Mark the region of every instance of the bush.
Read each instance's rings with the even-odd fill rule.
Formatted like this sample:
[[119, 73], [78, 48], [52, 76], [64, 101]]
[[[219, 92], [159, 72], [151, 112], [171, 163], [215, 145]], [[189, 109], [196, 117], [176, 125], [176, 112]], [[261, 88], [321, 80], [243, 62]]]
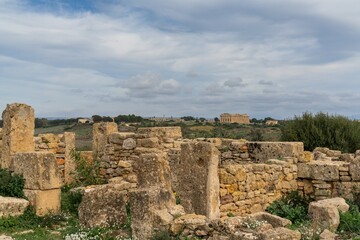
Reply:
[[23, 177], [21, 175], [13, 174], [8, 170], [4, 169], [0, 169], [0, 195], [3, 196], [12, 197], [25, 198], [23, 191], [25, 181]]
[[62, 189], [61, 202], [61, 207], [62, 211], [68, 212], [75, 215], [78, 215], [78, 208], [82, 200], [82, 194], [79, 192], [71, 192], [70, 189], [72, 189], [68, 186], [64, 186]]
[[302, 141], [306, 150], [312, 150], [317, 147], [327, 147], [345, 152], [354, 152], [358, 149], [360, 149], [360, 123], [356, 121], [350, 120], [346, 117], [334, 115], [329, 115], [321, 112], [314, 115], [310, 113], [305, 113], [301, 116], [295, 116], [294, 119], [286, 121], [282, 129], [282, 141]]
[[360, 216], [359, 207], [356, 205], [348, 202], [348, 203], [350, 206], [349, 211], [345, 213], [340, 212], [340, 224], [338, 228], [338, 231], [342, 232], [355, 233], [360, 234]]
[[309, 204], [311, 200], [308, 198], [304, 198], [296, 191], [292, 191], [278, 200], [271, 203], [269, 207], [265, 210], [273, 214], [290, 220], [295, 224], [301, 223], [307, 220], [308, 220], [308, 215], [307, 213]]
[[103, 184], [104, 180], [99, 177], [99, 164], [97, 160], [95, 158], [93, 163], [91, 164], [88, 163], [86, 158], [82, 157], [80, 153], [80, 152], [73, 150], [71, 152], [71, 156], [74, 161], [76, 165], [76, 173], [74, 173], [74, 180], [76, 181], [77, 185], [81, 185], [85, 186], [92, 185]]

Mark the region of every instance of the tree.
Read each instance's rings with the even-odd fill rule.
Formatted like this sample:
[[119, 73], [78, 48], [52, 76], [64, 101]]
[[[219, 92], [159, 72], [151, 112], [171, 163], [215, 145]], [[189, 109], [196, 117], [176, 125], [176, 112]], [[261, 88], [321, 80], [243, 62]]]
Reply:
[[214, 120], [216, 123], [220, 122], [220, 119], [217, 117], [215, 117]]
[[93, 115], [92, 118], [93, 122], [96, 123], [100, 122], [104, 119], [99, 115]]
[[185, 121], [191, 121], [195, 120], [195, 118], [191, 116], [185, 116], [180, 118], [183, 119]]

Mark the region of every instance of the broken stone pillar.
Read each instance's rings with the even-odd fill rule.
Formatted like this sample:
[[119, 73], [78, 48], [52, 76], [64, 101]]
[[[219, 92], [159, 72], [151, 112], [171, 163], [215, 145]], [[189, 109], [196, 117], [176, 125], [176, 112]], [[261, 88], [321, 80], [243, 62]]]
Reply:
[[65, 144], [65, 156], [64, 161], [65, 159], [64, 179], [64, 183], [66, 184], [70, 184], [74, 182], [74, 178], [73, 177], [76, 170], [76, 165], [74, 160], [72, 156], [72, 151], [76, 150], [75, 149], [75, 133], [71, 132], [65, 132], [63, 135], [63, 141]]
[[137, 183], [138, 189], [134, 191], [130, 192], [129, 198], [130, 198], [129, 202], [131, 206], [132, 222], [132, 231], [134, 239], [150, 239], [156, 231], [168, 231], [171, 222], [174, 218], [174, 209], [176, 208], [175, 199], [171, 185], [171, 175], [166, 153], [157, 152], [159, 153], [149, 153], [141, 154], [138, 160], [134, 162], [133, 168], [137, 176]]
[[34, 135], [35, 121], [33, 108], [28, 105], [17, 103], [7, 105], [6, 109], [2, 112], [3, 126], [1, 168], [12, 168], [12, 156], [17, 153], [28, 152], [35, 152]]
[[218, 169], [218, 165], [220, 157], [220, 153], [213, 144], [205, 142], [194, 142], [190, 143], [183, 143], [181, 146], [180, 161], [173, 164], [172, 168], [173, 174], [176, 174], [176, 177], [179, 183], [178, 189], [174, 189], [178, 198], [179, 197], [181, 203], [184, 207], [186, 213], [193, 213], [206, 216], [210, 219], [214, 219], [220, 216], [219, 184]]
[[105, 147], [108, 142], [108, 137], [111, 133], [118, 132], [118, 127], [116, 123], [112, 122], [102, 122], [98, 123], [93, 124], [93, 133], [92, 131], [93, 137], [93, 144], [92, 148], [94, 156], [94, 159], [98, 158], [96, 157], [101, 157], [105, 149]]
[[25, 180], [24, 191], [25, 196], [29, 199], [31, 205], [34, 206], [36, 214], [40, 216], [48, 214], [56, 214], [60, 212], [60, 206], [61, 190], [60, 190], [62, 183], [58, 168], [56, 157], [54, 153], [38, 152], [34, 152], [30, 153], [18, 153], [13, 156], [13, 168], [15, 173], [23, 175]]

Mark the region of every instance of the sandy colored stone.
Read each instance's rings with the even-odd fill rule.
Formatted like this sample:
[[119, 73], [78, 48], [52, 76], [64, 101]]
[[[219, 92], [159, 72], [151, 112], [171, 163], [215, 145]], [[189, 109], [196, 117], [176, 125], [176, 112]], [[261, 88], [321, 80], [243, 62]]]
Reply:
[[360, 181], [360, 156], [356, 157], [353, 161], [350, 161], [349, 170], [349, 172], [353, 181]]
[[316, 160], [318, 161], [314, 161], [307, 163], [299, 163], [298, 166], [298, 177], [301, 178], [312, 179], [326, 181], [338, 181], [339, 179], [339, 167], [343, 165], [344, 164], [343, 162], [333, 161], [328, 161]]
[[[65, 150], [65, 160], [64, 179], [64, 183], [66, 184], [70, 184], [74, 182], [74, 174], [76, 171], [76, 164], [72, 156], [72, 151], [76, 150], [75, 149], [75, 133], [71, 132], [65, 132], [63, 135], [63, 141], [66, 145]], [[84, 155], [79, 155], [82, 156]]]
[[206, 228], [207, 222], [208, 224], [207, 218], [203, 215], [190, 214], [186, 214], [174, 220], [171, 226], [170, 230], [174, 235], [182, 233], [184, 229], [188, 229], [193, 230], [197, 229]]
[[35, 151], [34, 134], [35, 122], [34, 113], [34, 109], [28, 105], [17, 103], [8, 104], [6, 108], [2, 113], [3, 127], [2, 147], [1, 168], [12, 168], [12, 156], [17, 153], [30, 152]]
[[219, 199], [219, 189], [218, 164], [220, 156], [220, 153], [215, 146], [210, 143], [204, 142], [194, 142], [190, 143], [183, 143], [181, 146], [180, 161], [171, 166], [173, 173], [178, 181], [178, 189], [174, 189], [181, 201], [181, 204], [184, 206], [186, 213], [192, 213], [205, 215], [211, 219], [216, 218], [220, 216], [219, 207], [220, 202]]
[[285, 227], [290, 225], [293, 223], [289, 220], [266, 212], [259, 212], [249, 215], [249, 217], [258, 221], [265, 221], [269, 223], [274, 227]]
[[30, 190], [24, 189], [24, 194], [28, 199], [30, 203], [34, 208], [35, 212], [38, 216], [43, 216], [48, 214], [52, 214], [56, 215], [56, 214], [60, 213], [61, 205], [61, 190], [59, 189], [43, 190]]
[[0, 217], [18, 216], [22, 215], [28, 206], [29, 205], [29, 201], [23, 199], [11, 197], [4, 197], [0, 196]]
[[164, 140], [168, 138], [177, 139], [181, 138], [182, 136], [181, 127], [152, 127], [150, 128], [139, 128], [138, 131], [139, 134], [144, 134], [149, 137], [156, 137]]
[[320, 240], [335, 240], [338, 235], [334, 233], [333, 233], [327, 229], [326, 229], [320, 234], [319, 238], [320, 236]]
[[301, 238], [301, 233], [298, 231], [291, 230], [283, 227], [279, 227], [265, 231], [261, 233], [261, 239], [264, 240], [300, 240]]
[[25, 182], [24, 188], [34, 190], [46, 190], [60, 188], [62, 184], [56, 159], [54, 154], [50, 153], [42, 152], [35, 152], [31, 153], [17, 153], [13, 158], [13, 164], [15, 173], [23, 175]]
[[340, 222], [339, 211], [347, 212], [349, 208], [349, 204], [346, 204], [345, 199], [341, 198], [333, 198], [329, 199], [325, 199], [310, 203], [308, 211], [310, 217], [315, 227], [318, 227], [322, 229], [327, 229], [335, 233]]
[[159, 146], [159, 139], [156, 137], [152, 137], [150, 138], [139, 139], [138, 138], [137, 143], [139, 146], [139, 147], [154, 148], [155, 148]]
[[100, 157], [101, 157], [104, 152], [106, 144], [108, 143], [108, 138], [110, 134], [118, 132], [118, 127], [116, 123], [112, 122], [100, 122], [102, 123], [97, 123], [93, 124], [93, 128], [92, 132], [93, 138], [93, 143], [92, 147], [93, 153], [95, 158]]
[[92, 188], [84, 192], [83, 198], [78, 210], [80, 223], [85, 226], [91, 228], [95, 227], [118, 226], [126, 223], [127, 217], [126, 207], [127, 197], [128, 199], [127, 192], [115, 187], [114, 185], [109, 184], [107, 185], [103, 185]]
[[302, 142], [248, 142], [246, 143], [248, 150], [249, 154], [252, 161], [260, 162], [264, 162], [270, 159], [279, 159], [287, 157], [293, 157], [297, 159], [304, 159], [304, 146]]

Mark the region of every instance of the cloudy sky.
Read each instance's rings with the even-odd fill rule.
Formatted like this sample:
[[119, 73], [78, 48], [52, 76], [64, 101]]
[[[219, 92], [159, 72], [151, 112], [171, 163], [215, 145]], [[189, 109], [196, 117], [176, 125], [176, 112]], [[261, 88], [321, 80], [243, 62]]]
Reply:
[[144, 116], [177, 116], [192, 115], [200, 117], [214, 117], [223, 112], [247, 113], [252, 117], [261, 118], [265, 117], [286, 118], [307, 111], [315, 112], [322, 111], [350, 116], [360, 114], [360, 1], [352, 0], [160, 0], [0, 0], [0, 106], [3, 110], [7, 103], [22, 102], [32, 105], [38, 117], [69, 117], [99, 115], [138, 114]]

